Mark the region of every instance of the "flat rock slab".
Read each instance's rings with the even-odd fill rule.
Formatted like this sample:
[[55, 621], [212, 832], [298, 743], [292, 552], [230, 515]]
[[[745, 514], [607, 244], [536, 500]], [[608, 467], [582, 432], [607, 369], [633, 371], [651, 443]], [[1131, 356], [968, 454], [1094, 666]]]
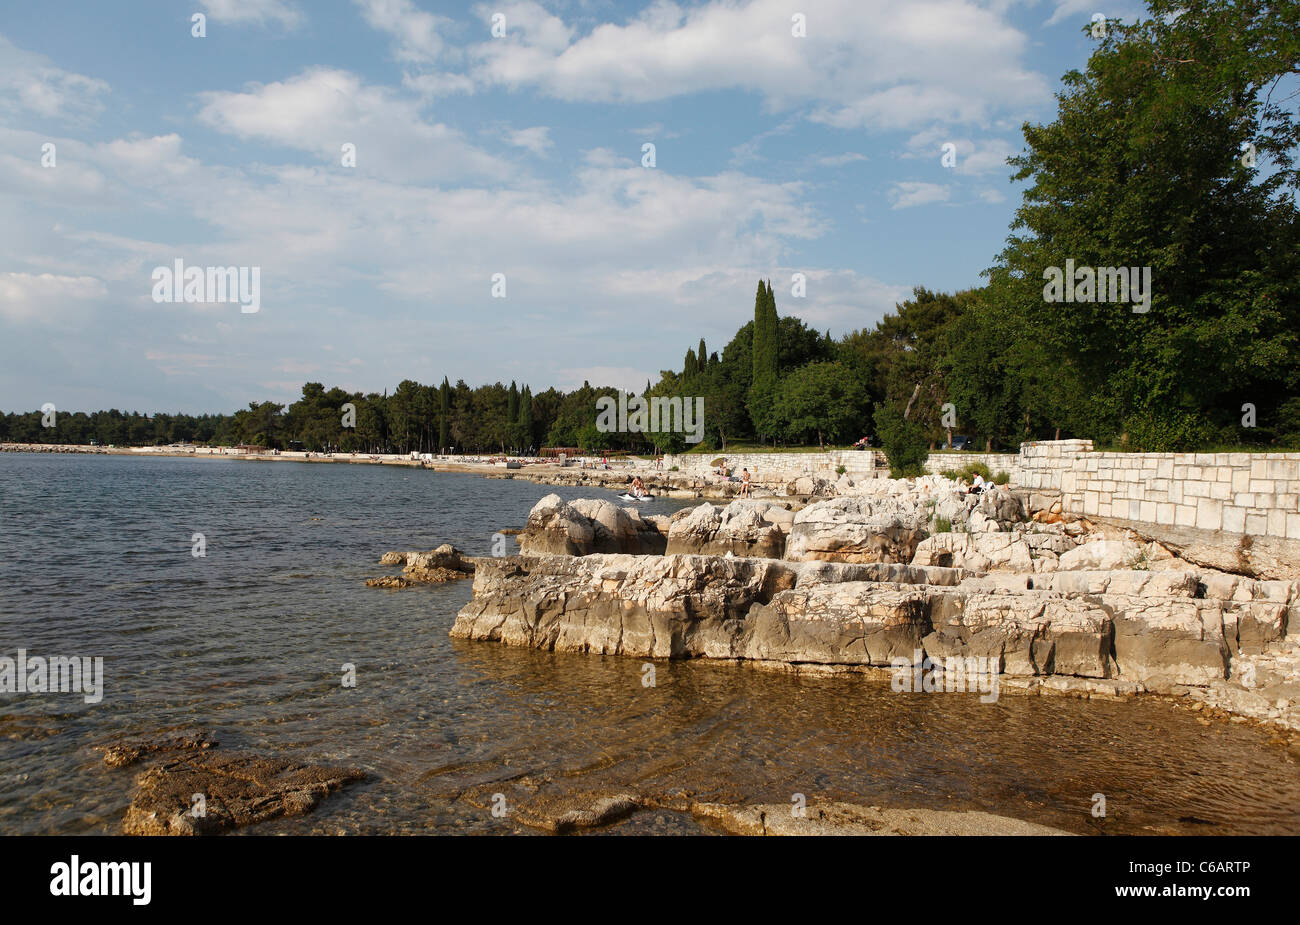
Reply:
[[[167, 760], [137, 777], [137, 792], [127, 812], [123, 825], [126, 835], [182, 835], [209, 834], [285, 816], [299, 816], [311, 811], [325, 796], [365, 777], [361, 770], [312, 765], [290, 760], [245, 754], [189, 754]], [[205, 805], [203, 815], [194, 815], [194, 795], [202, 793]]]
[[205, 750], [217, 747], [218, 743], [207, 730], [199, 729], [178, 730], [170, 734], [162, 734], [149, 738], [132, 740], [95, 747], [103, 752], [104, 762], [109, 768], [121, 768], [135, 763], [145, 756], [184, 750]]
[[1037, 824], [977, 811], [945, 811], [921, 809], [891, 809], [835, 802], [806, 806], [803, 815], [795, 815], [792, 803], [740, 806], [712, 803], [696, 803], [691, 809], [695, 815], [715, 822], [730, 832], [741, 835], [798, 836], [831, 835], [895, 836], [906, 835], [1068, 835], [1072, 833]]

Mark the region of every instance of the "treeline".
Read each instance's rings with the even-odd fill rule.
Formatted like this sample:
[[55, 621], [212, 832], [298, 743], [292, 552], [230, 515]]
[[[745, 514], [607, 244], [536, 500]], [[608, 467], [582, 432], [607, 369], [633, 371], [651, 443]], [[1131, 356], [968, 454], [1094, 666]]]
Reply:
[[407, 379], [390, 394], [352, 392], [314, 382], [304, 384], [301, 398], [292, 403], [256, 402], [230, 415], [141, 414], [110, 410], [90, 414], [54, 412], [52, 427], [40, 411], [0, 415], [0, 442], [115, 445], [120, 446], [165, 445], [181, 442], [216, 445], [246, 444], [278, 449], [355, 452], [529, 453], [546, 446], [644, 450], [646, 444], [640, 435], [601, 434], [596, 431], [596, 401], [601, 395], [618, 396], [616, 388], [594, 388], [589, 384], [567, 393], [552, 388], [533, 396], [530, 387], [497, 383], [471, 388], [462, 380], [450, 385], [446, 377], [440, 385], [425, 385]]

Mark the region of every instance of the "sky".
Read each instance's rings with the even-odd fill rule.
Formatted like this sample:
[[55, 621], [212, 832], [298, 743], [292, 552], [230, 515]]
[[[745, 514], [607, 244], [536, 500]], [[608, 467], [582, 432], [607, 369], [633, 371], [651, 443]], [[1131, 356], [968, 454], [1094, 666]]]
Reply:
[[[1022, 123], [1051, 121], [1063, 72], [1086, 65], [1093, 14], [1133, 20], [1137, 3], [1101, 10], [1080, 0], [708, 0], [692, 3], [559, 0], [457, 4], [424, 0], [135, 0], [128, 4], [53, 1], [0, 7], [0, 411], [39, 409], [229, 412], [255, 401], [292, 402], [306, 380], [363, 392], [391, 390], [401, 381], [517, 382], [571, 389], [585, 381], [639, 390], [703, 338], [716, 351], [751, 317], [756, 280], [771, 279], [779, 310], [835, 335], [873, 325], [917, 286], [947, 291], [975, 286], [1002, 247], [1021, 194], [1004, 159], [1022, 149]], [[255, 313], [232, 301], [159, 301], [156, 271], [181, 266], [255, 268], [261, 296]]]

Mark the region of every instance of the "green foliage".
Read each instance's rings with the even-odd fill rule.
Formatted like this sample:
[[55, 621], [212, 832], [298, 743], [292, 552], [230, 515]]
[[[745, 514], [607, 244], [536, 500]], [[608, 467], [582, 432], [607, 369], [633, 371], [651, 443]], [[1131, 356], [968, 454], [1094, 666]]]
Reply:
[[773, 292], [769, 283], [760, 281], [756, 295], [753, 329], [752, 376], [748, 399], [748, 408], [755, 432], [761, 436], [774, 437], [780, 427], [774, 406], [777, 397], [779, 384], [779, 321]]
[[896, 478], [919, 476], [923, 473], [925, 460], [928, 455], [928, 440], [924, 428], [916, 422], [903, 417], [903, 408], [896, 404], [889, 403], [878, 406], [873, 416], [877, 434], [889, 465], [891, 477]]
[[[1300, 228], [1294, 195], [1298, 184], [1293, 162], [1298, 137], [1295, 113], [1271, 94], [1275, 81], [1296, 73], [1300, 35], [1283, 4], [1210, 0], [1189, 4], [1152, 0], [1149, 18], [1130, 25], [1113, 23], [1083, 71], [1066, 73], [1055, 122], [1024, 127], [1027, 151], [1012, 160], [1016, 179], [1029, 182], [1006, 248], [990, 274], [989, 292], [1017, 346], [997, 353], [1009, 369], [1023, 371], [1032, 359], [1043, 377], [1025, 382], [1018, 395], [997, 397], [1018, 404], [1030, 430], [1052, 423], [1105, 441], [1127, 435], [1130, 448], [1156, 450], [1193, 449], [1236, 428], [1242, 403], [1292, 395], [1300, 381], [1295, 349], [1300, 336]], [[1151, 267], [1151, 310], [1135, 313], [1129, 304], [1097, 301], [1044, 302], [1044, 270], [1064, 266], [1067, 258], [1084, 267]], [[1238, 153], [1246, 141], [1259, 149], [1259, 169], [1244, 167]]]
[[1010, 478], [1010, 473], [1004, 471], [1000, 471], [993, 477], [993, 482], [998, 485], [1005, 485], [1009, 484]]
[[864, 391], [850, 370], [835, 362], [814, 362], [798, 368], [784, 378], [774, 398], [770, 418], [777, 433], [796, 443], [815, 441], [820, 446], [829, 441], [835, 443], [851, 442], [864, 414]]

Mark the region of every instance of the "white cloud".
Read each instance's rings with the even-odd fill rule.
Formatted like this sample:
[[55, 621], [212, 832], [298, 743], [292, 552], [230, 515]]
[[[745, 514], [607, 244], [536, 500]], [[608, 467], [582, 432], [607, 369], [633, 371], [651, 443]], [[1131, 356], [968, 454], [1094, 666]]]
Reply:
[[950, 169], [959, 176], [981, 176], [991, 174], [1010, 175], [1012, 169], [1006, 164], [1006, 159], [1017, 152], [1019, 146], [1004, 138], [992, 137], [975, 140], [944, 127], [933, 127], [913, 135], [906, 143], [906, 152], [901, 156], [905, 159], [932, 159], [936, 165], [942, 164], [945, 144], [955, 145], [955, 166]]
[[897, 210], [947, 201], [950, 197], [950, 188], [946, 185], [914, 181], [894, 182], [889, 192], [891, 208]]
[[1048, 27], [1070, 19], [1077, 19], [1080, 27], [1091, 22], [1091, 17], [1094, 12], [1098, 12], [1095, 0], [1056, 0], [1055, 7], [1049, 19], [1045, 23]]
[[178, 134], [172, 133], [164, 136], [119, 139], [97, 146], [97, 153], [124, 170], [150, 172], [163, 171], [173, 174], [184, 174], [193, 170], [199, 165], [197, 161], [181, 154], [182, 141]]
[[399, 98], [388, 88], [363, 84], [358, 77], [346, 71], [314, 68], [281, 82], [254, 85], [243, 92], [212, 92], [203, 94], [199, 120], [217, 129], [245, 139], [254, 138], [315, 154], [332, 164], [339, 164], [343, 143], [356, 144], [357, 170], [402, 179], [444, 179], [469, 176], [503, 178], [513, 171], [508, 164], [469, 144], [460, 133], [442, 124], [423, 121], [416, 103]]
[[361, 11], [363, 17], [370, 26], [392, 36], [394, 56], [400, 61], [412, 63], [430, 63], [441, 58], [446, 46], [439, 30], [450, 22], [445, 18], [429, 13], [418, 8], [409, 0], [353, 0]]
[[554, 145], [549, 136], [549, 126], [537, 126], [523, 129], [507, 131], [505, 138], [510, 144], [527, 150], [538, 157], [543, 156]]
[[296, 5], [286, 0], [203, 0], [202, 5], [208, 17], [217, 22], [264, 24], [274, 22], [289, 28], [297, 27], [306, 19]]
[[4, 37], [0, 35], [0, 112], [26, 113], [44, 117], [85, 118], [99, 113], [104, 107], [99, 98], [110, 91], [105, 81], [55, 67], [46, 57], [16, 47]]
[[98, 279], [88, 276], [63, 276], [46, 273], [36, 274], [9, 272], [0, 274], [0, 315], [11, 321], [27, 321], [35, 318], [50, 319], [66, 310], [68, 301], [84, 301], [102, 297], [106, 291], [104, 284]]
[[[476, 81], [513, 88], [532, 86], [558, 99], [606, 102], [648, 102], [711, 90], [738, 89], [760, 93], [772, 110], [811, 103], [815, 120], [839, 127], [908, 127], [939, 119], [966, 123], [987, 121], [1001, 110], [1051, 102], [1047, 81], [1021, 64], [1028, 40], [997, 13], [971, 0], [823, 0], [809, 5], [807, 38], [791, 37], [789, 0], [712, 1], [685, 10], [672, 2], [657, 2], [623, 24], [603, 23], [582, 36], [533, 2], [506, 7], [510, 30], [506, 38], [485, 41], [468, 49]], [[510, 10], [527, 11], [517, 29]]]

